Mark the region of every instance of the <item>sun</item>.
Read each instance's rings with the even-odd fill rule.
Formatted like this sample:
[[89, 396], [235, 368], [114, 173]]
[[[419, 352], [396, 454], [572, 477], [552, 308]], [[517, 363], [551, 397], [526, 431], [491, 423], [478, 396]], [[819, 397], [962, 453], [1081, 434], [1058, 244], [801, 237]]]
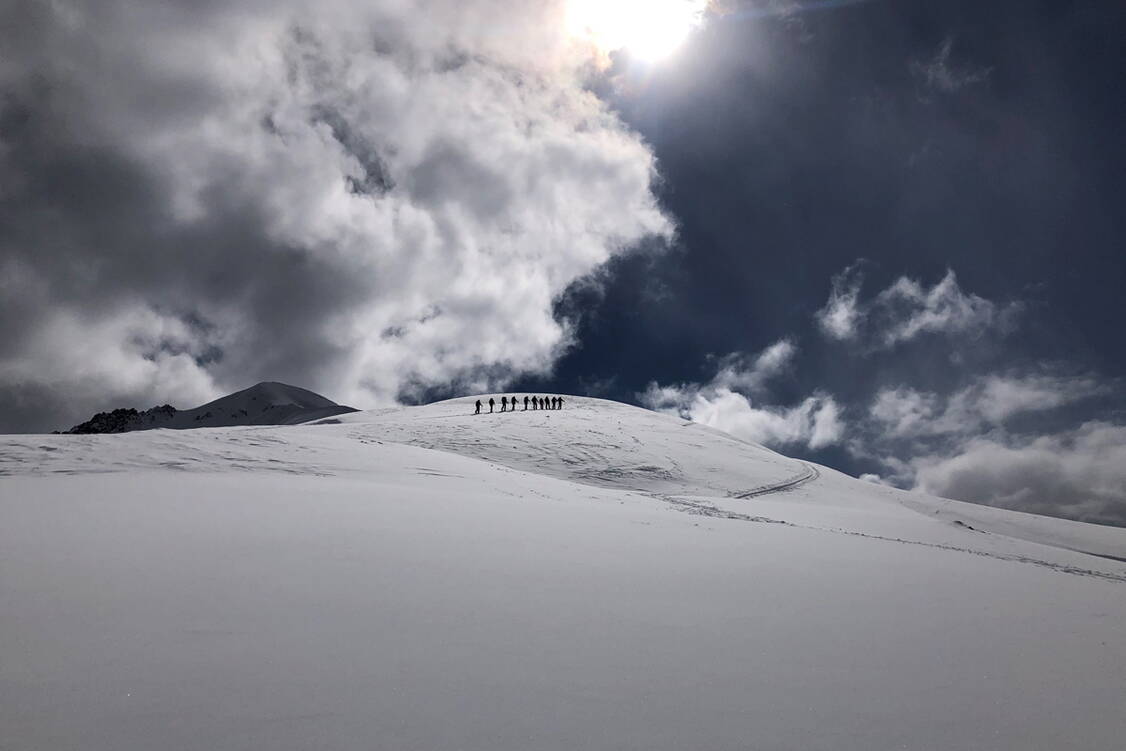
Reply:
[[709, 0], [567, 0], [566, 11], [567, 30], [572, 37], [592, 43], [602, 54], [624, 49], [633, 57], [652, 62], [665, 57], [674, 52], [701, 20]]

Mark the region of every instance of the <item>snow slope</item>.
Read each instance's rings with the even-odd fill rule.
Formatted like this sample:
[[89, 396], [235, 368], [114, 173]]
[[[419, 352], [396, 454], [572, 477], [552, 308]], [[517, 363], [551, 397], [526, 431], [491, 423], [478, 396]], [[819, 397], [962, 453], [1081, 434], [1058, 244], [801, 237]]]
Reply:
[[870, 485], [692, 424], [616, 403], [570, 397], [564, 411], [471, 416], [471, 398], [422, 407], [347, 414], [304, 425], [78, 436], [3, 436], [0, 447], [0, 748], [8, 749], [820, 749], [1118, 749], [1126, 724], [1126, 563], [1126, 531], [967, 506]]

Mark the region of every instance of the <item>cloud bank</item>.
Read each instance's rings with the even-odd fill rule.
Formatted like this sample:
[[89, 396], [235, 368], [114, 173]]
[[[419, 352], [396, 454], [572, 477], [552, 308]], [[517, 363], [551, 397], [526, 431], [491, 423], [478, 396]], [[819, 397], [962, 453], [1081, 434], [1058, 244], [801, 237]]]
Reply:
[[900, 438], [917, 438], [975, 434], [1002, 425], [1011, 418], [1024, 414], [1046, 411], [1108, 393], [1108, 387], [1091, 376], [1065, 376], [1046, 374], [1015, 374], [981, 376], [971, 384], [944, 398], [934, 393], [917, 391], [908, 387], [883, 388], [878, 391], [871, 405], [870, 414], [882, 435]]
[[1075, 427], [1059, 421], [1058, 411], [1114, 395], [1114, 386], [1090, 375], [1063, 375], [1044, 373], [975, 376], [970, 385], [945, 395], [902, 386], [880, 389], [872, 400], [866, 420], [862, 421], [848, 444], [853, 454], [874, 459], [885, 469], [876, 479], [938, 495], [1013, 509], [1106, 524], [1126, 525], [1126, 427], [1103, 420], [1086, 421]]
[[1042, 436], [988, 436], [969, 440], [954, 453], [919, 457], [912, 462], [918, 489], [941, 496], [971, 499], [986, 499], [990, 505], [1090, 522], [1126, 526], [1126, 426], [1094, 421], [1075, 429]]
[[483, 388], [521, 373], [545, 372], [568, 343], [568, 324], [552, 316], [552, 303], [568, 285], [648, 238], [670, 238], [674, 228], [651, 192], [657, 170], [650, 149], [582, 85], [593, 61], [561, 33], [562, 2], [498, 0], [374, 0], [366, 3], [244, 0], [201, 2], [8, 2], [0, 15], [0, 220], [0, 318], [0, 398], [12, 406], [0, 430], [57, 428], [97, 408], [174, 400], [183, 407], [266, 378], [292, 381], [361, 407], [390, 402], [438, 384]]

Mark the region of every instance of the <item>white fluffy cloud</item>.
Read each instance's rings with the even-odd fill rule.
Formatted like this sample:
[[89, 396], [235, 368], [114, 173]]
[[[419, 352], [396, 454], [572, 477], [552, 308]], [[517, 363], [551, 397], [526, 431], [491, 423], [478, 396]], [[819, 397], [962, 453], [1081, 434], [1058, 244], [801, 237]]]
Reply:
[[790, 367], [797, 352], [797, 346], [789, 339], [783, 339], [768, 347], [751, 359], [740, 353], [733, 353], [721, 359], [719, 368], [712, 382], [715, 386], [735, 390], [756, 393], [761, 391], [769, 380], [783, 373]]
[[748, 397], [721, 387], [713, 390], [696, 391], [686, 406], [688, 417], [694, 421], [732, 434], [745, 439], [771, 446], [805, 445], [812, 449], [819, 449], [839, 442], [845, 430], [838, 405], [831, 396], [819, 394], [808, 397], [799, 404], [789, 408], [774, 406], [756, 407]]
[[776, 447], [803, 445], [813, 449], [823, 448], [841, 441], [845, 430], [840, 408], [832, 395], [815, 393], [794, 406], [759, 404], [767, 398], [767, 381], [782, 374], [790, 365], [798, 350], [791, 340], [781, 340], [752, 358], [738, 353], [721, 359], [715, 376], [708, 383], [667, 386], [651, 383], [646, 391], [638, 396], [641, 402], [652, 409], [671, 414], [722, 430], [744, 439]]
[[916, 280], [901, 277], [869, 301], [861, 300], [863, 277], [858, 265], [853, 265], [833, 278], [829, 300], [815, 315], [822, 332], [829, 338], [842, 341], [857, 340], [874, 348], [889, 348], [925, 334], [953, 334], [976, 335], [988, 330], [1007, 330], [1020, 308], [1017, 304], [999, 304], [962, 290], [953, 271], [949, 270], [941, 280], [929, 288]]
[[883, 334], [884, 343], [889, 346], [912, 339], [924, 333], [965, 333], [990, 328], [1002, 322], [1005, 309], [975, 294], [962, 292], [953, 271], [948, 271], [943, 279], [928, 290], [917, 281], [902, 277], [878, 295], [874, 304], [888, 322]]
[[834, 276], [831, 283], [830, 297], [823, 308], [816, 313], [816, 319], [823, 332], [831, 338], [838, 340], [849, 340], [855, 338], [858, 334], [863, 315], [860, 305], [859, 297], [862, 283], [862, 277], [855, 265]]
[[19, 326], [0, 343], [0, 389], [12, 400], [29, 400], [28, 413], [76, 417], [93, 408], [178, 398], [180, 406], [263, 378], [291, 380], [361, 406], [394, 400], [410, 390], [456, 381], [484, 387], [520, 373], [547, 370], [569, 340], [566, 324], [553, 318], [552, 302], [571, 283], [648, 237], [670, 238], [673, 228], [650, 190], [657, 168], [649, 148], [582, 84], [590, 53], [564, 36], [563, 1], [437, 0], [155, 2], [53, 0], [11, 4], [0, 13], [5, 60], [0, 66], [0, 177], [0, 222], [13, 229], [0, 242], [4, 318]]

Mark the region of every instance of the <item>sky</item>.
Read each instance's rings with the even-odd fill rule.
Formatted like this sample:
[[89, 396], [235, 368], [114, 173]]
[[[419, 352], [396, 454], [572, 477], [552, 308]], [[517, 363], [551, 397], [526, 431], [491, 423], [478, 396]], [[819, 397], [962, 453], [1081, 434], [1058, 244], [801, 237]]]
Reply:
[[880, 483], [1026, 511], [1126, 526], [1125, 254], [1123, 141], [1126, 7], [1118, 2], [694, 0], [587, 2], [583, 0], [146, 0], [11, 0], [0, 12], [0, 369], [0, 431], [31, 432], [66, 428], [103, 409], [169, 403], [184, 409], [263, 380], [290, 382], [362, 409], [500, 389], [576, 393], [616, 399], [689, 418]]

